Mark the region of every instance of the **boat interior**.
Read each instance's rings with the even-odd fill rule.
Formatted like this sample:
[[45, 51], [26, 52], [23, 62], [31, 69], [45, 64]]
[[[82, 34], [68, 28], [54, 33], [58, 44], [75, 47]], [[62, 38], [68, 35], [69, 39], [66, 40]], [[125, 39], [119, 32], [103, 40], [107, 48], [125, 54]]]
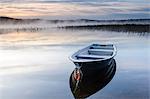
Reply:
[[113, 55], [114, 49], [114, 48], [112, 44], [108, 45], [93, 44], [92, 45], [80, 51], [76, 56], [77, 59], [104, 59], [109, 57]]

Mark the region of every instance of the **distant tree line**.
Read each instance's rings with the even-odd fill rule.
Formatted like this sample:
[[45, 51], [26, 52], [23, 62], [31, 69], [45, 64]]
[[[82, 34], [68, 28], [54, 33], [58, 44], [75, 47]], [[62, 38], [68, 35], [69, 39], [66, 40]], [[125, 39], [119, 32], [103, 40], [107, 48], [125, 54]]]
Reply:
[[98, 30], [109, 31], [124, 32], [136, 32], [141, 33], [146, 32], [150, 33], [150, 24], [108, 24], [104, 25], [88, 25], [74, 26], [69, 26], [59, 27], [57, 28], [66, 29], [70, 29], [75, 30], [73, 29], [83, 30], [87, 30], [85, 29], [92, 30]]

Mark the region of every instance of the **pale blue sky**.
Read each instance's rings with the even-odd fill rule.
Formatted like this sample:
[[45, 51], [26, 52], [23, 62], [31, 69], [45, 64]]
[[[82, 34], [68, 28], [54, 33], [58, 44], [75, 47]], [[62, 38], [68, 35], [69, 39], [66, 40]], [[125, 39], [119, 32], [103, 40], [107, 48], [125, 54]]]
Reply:
[[124, 19], [137, 18], [149, 18], [150, 16], [149, 14], [150, 10], [150, 4], [149, 0], [1, 0], [0, 3], [0, 16], [20, 17], [42, 18], [53, 18], [57, 19], [62, 18], [66, 19], [79, 18], [100, 19]]

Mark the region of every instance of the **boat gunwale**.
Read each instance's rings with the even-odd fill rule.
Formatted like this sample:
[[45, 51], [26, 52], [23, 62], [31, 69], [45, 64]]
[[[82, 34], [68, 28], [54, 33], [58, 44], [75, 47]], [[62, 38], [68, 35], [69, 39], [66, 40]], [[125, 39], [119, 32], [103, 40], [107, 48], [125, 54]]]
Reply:
[[79, 50], [69, 57], [70, 60], [74, 62], [94, 62], [106, 60], [113, 58], [115, 55], [116, 57], [117, 51], [117, 49], [115, 45], [113, 44], [98, 44], [101, 45], [112, 45], [114, 49], [113, 50], [113, 55], [110, 56], [106, 58], [100, 59], [91, 60], [89, 59], [81, 60], [83, 59], [77, 60], [79, 59], [74, 59], [74, 56], [75, 58], [77, 54], [82, 51], [86, 49], [87, 49], [93, 45], [93, 44], [90, 45], [85, 47]]

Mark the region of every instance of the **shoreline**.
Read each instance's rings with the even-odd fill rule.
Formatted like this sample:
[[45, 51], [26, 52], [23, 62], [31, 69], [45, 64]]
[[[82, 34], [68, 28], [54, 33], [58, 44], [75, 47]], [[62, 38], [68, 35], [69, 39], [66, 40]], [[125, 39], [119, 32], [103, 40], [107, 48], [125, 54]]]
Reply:
[[57, 27], [61, 29], [65, 29], [76, 30], [74, 29], [79, 30], [99, 30], [108, 31], [123, 32], [132, 32], [145, 33], [149, 33], [150, 31], [150, 24], [103, 24], [99, 25], [83, 25], [73, 26], [69, 26]]

